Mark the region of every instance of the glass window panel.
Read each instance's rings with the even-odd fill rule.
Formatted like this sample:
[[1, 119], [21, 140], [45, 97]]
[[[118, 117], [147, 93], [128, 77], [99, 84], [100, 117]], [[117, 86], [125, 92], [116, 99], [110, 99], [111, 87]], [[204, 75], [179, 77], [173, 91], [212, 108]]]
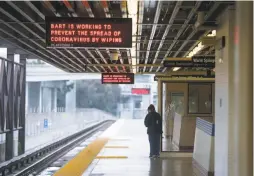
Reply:
[[188, 101], [188, 112], [191, 114], [211, 114], [212, 112], [212, 84], [189, 84]]

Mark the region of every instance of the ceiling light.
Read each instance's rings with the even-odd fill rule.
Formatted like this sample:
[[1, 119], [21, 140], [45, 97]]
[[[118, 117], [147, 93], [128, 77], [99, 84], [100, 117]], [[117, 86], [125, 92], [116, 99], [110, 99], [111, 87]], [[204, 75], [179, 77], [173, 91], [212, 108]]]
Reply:
[[175, 67], [174, 66], [173, 71], [178, 71], [181, 67]]
[[[203, 46], [201, 42], [199, 42], [197, 46], [193, 48], [193, 50], [188, 53], [187, 58], [188, 58], [192, 57], [196, 54], [201, 50], [204, 48], [204, 44]], [[212, 33], [207, 35], [208, 37], [212, 37], [216, 36], [216, 30], [213, 30]]]
[[216, 30], [214, 30], [209, 34], [206, 36], [211, 37], [217, 36], [216, 35]]

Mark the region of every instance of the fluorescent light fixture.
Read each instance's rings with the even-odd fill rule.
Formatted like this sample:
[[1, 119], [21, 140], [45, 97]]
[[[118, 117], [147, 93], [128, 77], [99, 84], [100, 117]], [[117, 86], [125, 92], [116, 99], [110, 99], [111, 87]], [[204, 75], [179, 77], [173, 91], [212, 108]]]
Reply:
[[181, 67], [175, 67], [174, 66], [173, 71], [178, 71]]
[[[193, 48], [193, 50], [192, 51], [188, 53], [187, 57], [190, 58], [194, 56], [196, 54], [201, 50], [204, 48], [204, 44], [203, 46], [201, 42], [199, 42], [197, 46]], [[214, 30], [211, 32], [212, 33], [205, 36], [212, 37], [216, 36], [216, 30]]]
[[208, 37], [212, 37], [216, 36], [216, 30], [213, 30], [212, 33], [207, 35]]

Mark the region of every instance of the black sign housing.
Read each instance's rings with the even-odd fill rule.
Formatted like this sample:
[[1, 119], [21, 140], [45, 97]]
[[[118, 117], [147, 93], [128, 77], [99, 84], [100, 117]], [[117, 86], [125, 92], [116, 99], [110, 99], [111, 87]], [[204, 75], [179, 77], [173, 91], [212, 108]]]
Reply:
[[63, 48], [69, 48], [76, 47], [74, 48], [85, 47], [89, 47], [112, 48], [132, 48], [132, 18], [95, 18], [73, 17], [45, 17], [46, 27], [46, 47]]
[[209, 56], [196, 56], [191, 58], [193, 59], [189, 61], [185, 60], [181, 61], [177, 61], [165, 60], [163, 63], [164, 67], [199, 67], [210, 68], [214, 68], [215, 66], [215, 57]]
[[215, 78], [215, 75], [167, 75], [169, 76], [165, 75], [160, 75], [162, 76], [154, 76], [154, 81], [158, 81], [159, 78]]

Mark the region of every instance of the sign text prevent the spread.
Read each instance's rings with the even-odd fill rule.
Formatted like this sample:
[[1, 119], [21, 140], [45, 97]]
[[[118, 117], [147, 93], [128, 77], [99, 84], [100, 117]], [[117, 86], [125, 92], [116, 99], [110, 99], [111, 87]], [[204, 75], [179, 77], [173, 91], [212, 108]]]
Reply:
[[102, 73], [101, 76], [102, 76], [101, 80], [102, 84], [134, 84], [134, 74], [132, 73]]
[[100, 19], [94, 18], [72, 17], [46, 17], [46, 43], [47, 47], [92, 47], [115, 48], [132, 48], [132, 19], [125, 18], [121, 19], [115, 18]]

